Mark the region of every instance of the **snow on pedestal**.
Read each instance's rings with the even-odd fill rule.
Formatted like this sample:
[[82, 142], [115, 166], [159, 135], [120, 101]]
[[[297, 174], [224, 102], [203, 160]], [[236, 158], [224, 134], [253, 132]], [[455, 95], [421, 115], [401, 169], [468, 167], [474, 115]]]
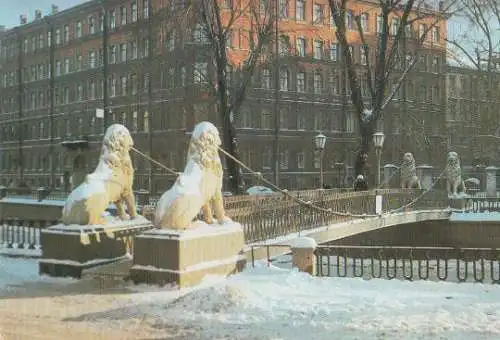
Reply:
[[67, 225], [61, 224], [55, 225], [41, 231], [41, 239], [42, 257], [39, 263], [40, 274], [47, 274], [53, 276], [63, 276], [80, 277], [84, 269], [121, 260], [130, 256], [134, 235], [153, 228], [152, 223], [140, 215], [131, 220], [123, 220], [110, 216], [105, 216], [106, 224], [101, 225]]
[[220, 224], [213, 224], [209, 225], [201, 221], [196, 221], [191, 228], [184, 231], [175, 229], [158, 229], [150, 230], [140, 235], [135, 238], [135, 249], [133, 266], [130, 271], [130, 277], [135, 283], [174, 284], [180, 287], [191, 286], [199, 283], [207, 274], [228, 275], [242, 270], [246, 262], [243, 250], [245, 244], [243, 230], [240, 224], [230, 221]]
[[291, 242], [292, 256], [292, 260], [293, 266], [298, 268], [300, 271], [310, 273], [308, 274], [315, 275], [315, 270], [316, 258], [314, 252], [317, 246], [316, 242], [313, 238], [305, 237], [301, 237], [296, 239]]

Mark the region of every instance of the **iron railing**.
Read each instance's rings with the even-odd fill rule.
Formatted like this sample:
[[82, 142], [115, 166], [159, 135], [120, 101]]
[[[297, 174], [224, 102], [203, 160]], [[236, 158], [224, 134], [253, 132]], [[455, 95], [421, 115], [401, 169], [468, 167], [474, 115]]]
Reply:
[[[40, 238], [41, 230], [57, 223], [57, 221], [35, 220], [26, 220], [16, 219], [6, 219], [0, 220], [0, 247], [3, 247], [7, 249], [19, 249], [34, 250], [41, 249], [41, 245]], [[17, 254], [14, 251], [13, 254]]]
[[441, 247], [400, 247], [378, 246], [347, 246], [327, 245], [316, 248], [317, 268], [317, 276], [354, 277], [367, 279], [380, 278], [390, 279], [448, 281], [463, 282], [500, 283], [500, 249], [490, 248], [463, 248]]

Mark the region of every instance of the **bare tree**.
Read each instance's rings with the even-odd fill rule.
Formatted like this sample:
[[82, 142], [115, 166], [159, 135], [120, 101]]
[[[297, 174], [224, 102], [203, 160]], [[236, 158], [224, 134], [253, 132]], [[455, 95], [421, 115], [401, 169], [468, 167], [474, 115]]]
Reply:
[[[373, 134], [377, 126], [377, 122], [383, 117], [384, 110], [400, 88], [407, 75], [414, 67], [419, 59], [418, 53], [426, 38], [428, 32], [442, 20], [448, 17], [446, 10], [442, 8], [438, 11], [430, 9], [423, 1], [409, 0], [379, 0], [376, 10], [381, 22], [378, 24], [376, 46], [370, 46], [365, 36], [363, 23], [360, 16], [354, 17], [362, 47], [362, 52], [366, 61], [364, 68], [369, 94], [369, 101], [365, 103], [362, 94], [360, 77], [350, 48], [351, 44], [346, 33], [346, 17], [349, 0], [329, 0], [329, 4], [336, 30], [336, 37], [341, 48], [351, 92], [350, 97], [358, 119], [361, 141], [356, 160], [355, 169], [356, 175], [364, 173]], [[401, 48], [410, 41], [414, 48], [403, 57], [401, 70], [395, 71], [401, 60], [400, 56]], [[412, 28], [412, 23], [417, 23], [425, 19], [427, 24], [423, 32], [415, 32]], [[395, 74], [399, 75], [397, 79], [388, 90], [388, 87], [391, 78]], [[390, 19], [399, 18], [396, 26], [390, 27]], [[374, 60], [369, 59], [373, 48]]]
[[[209, 90], [215, 99], [217, 109], [222, 121], [224, 149], [239, 160], [238, 149], [238, 142], [234, 119], [239, 112], [244, 101], [255, 70], [259, 63], [263, 60], [267, 46], [273, 38], [273, 30], [276, 21], [275, 12], [271, 1], [247, 0], [239, 2], [234, 1], [200, 0], [187, 7], [176, 9], [174, 14], [170, 14], [175, 20], [177, 27], [186, 27], [185, 33], [189, 33], [195, 26], [202, 27], [205, 42], [204, 46], [208, 51], [210, 70], [205, 76], [205, 80], [210, 86]], [[243, 177], [240, 166], [230, 158], [225, 157], [229, 175], [230, 190], [235, 193], [241, 193], [244, 189]], [[246, 34], [245, 50], [234, 51], [231, 42], [233, 32]], [[238, 54], [238, 58], [231, 58], [231, 54]]]
[[478, 70], [493, 71], [497, 66], [495, 65], [500, 49], [500, 41], [498, 32], [500, 29], [500, 4], [495, 0], [457, 0], [456, 6], [457, 10], [455, 17], [460, 23], [456, 27], [460, 27], [460, 34], [453, 34], [447, 41], [450, 45], [452, 53], [458, 63], [464, 65], [471, 65]]

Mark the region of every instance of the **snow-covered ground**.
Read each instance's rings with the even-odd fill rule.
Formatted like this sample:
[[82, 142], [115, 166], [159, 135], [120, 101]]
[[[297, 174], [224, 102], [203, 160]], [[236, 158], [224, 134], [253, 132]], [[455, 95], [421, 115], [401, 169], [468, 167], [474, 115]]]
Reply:
[[[72, 322], [89, 322], [96, 325], [125, 324], [138, 321], [154, 325], [155, 329], [171, 329], [175, 327], [196, 331], [189, 339], [412, 339], [500, 339], [500, 286], [487, 284], [462, 284], [419, 281], [411, 282], [396, 280], [372, 280], [312, 277], [292, 270], [259, 264], [256, 268], [249, 268], [242, 273], [226, 278], [208, 277], [200, 286], [180, 291], [139, 286], [128, 286], [134, 293], [116, 303], [116, 307], [101, 312], [85, 313], [85, 306], [81, 305], [82, 315]], [[63, 285], [68, 283], [68, 279], [40, 279], [37, 275], [36, 260], [16, 259], [6, 259], [0, 256], [0, 288], [25, 281], [48, 281]]]

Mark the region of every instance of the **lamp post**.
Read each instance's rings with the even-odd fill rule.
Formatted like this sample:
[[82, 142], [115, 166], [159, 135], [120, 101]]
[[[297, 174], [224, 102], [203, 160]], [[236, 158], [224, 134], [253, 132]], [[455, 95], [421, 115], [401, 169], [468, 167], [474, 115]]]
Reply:
[[314, 141], [316, 149], [319, 153], [320, 177], [320, 189], [323, 189], [323, 154], [327, 137], [324, 134], [320, 133], [318, 135], [314, 137]]
[[380, 187], [381, 177], [381, 173], [380, 169], [381, 163], [381, 155], [384, 142], [385, 138], [385, 136], [383, 132], [377, 132], [373, 134], [373, 141], [375, 146], [375, 150], [377, 158], [377, 188]]

